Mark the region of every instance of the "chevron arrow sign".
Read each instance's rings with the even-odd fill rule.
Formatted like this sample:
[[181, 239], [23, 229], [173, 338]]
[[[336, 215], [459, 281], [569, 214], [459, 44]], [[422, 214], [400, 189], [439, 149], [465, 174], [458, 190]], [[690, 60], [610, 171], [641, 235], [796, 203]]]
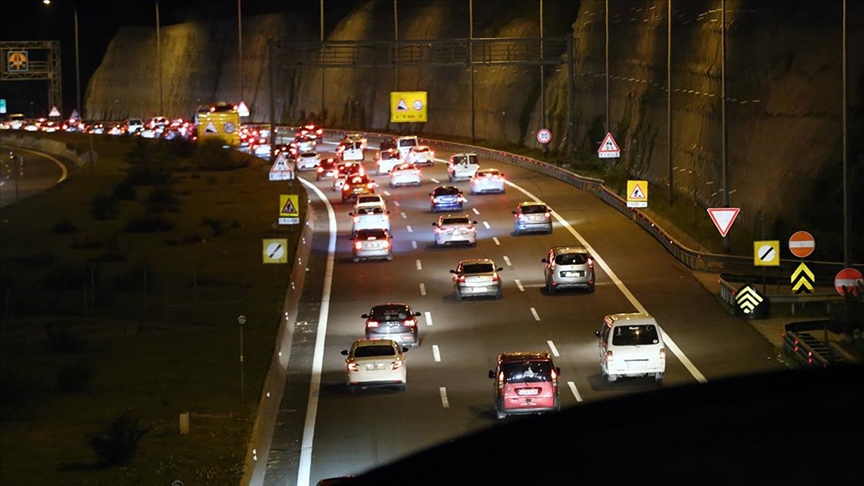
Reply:
[[792, 291], [797, 294], [804, 293], [813, 293], [815, 282], [815, 277], [811, 270], [802, 262], [791, 275]]
[[750, 314], [762, 303], [764, 299], [757, 290], [747, 284], [737, 292], [735, 296], [735, 300], [741, 310], [746, 314]]

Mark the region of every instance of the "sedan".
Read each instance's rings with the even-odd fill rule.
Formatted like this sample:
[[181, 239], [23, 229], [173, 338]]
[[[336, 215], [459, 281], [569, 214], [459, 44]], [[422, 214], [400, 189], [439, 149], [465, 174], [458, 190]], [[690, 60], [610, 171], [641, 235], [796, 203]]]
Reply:
[[337, 159], [331, 157], [331, 158], [322, 159], [319, 165], [316, 170], [316, 179], [320, 181], [320, 180], [325, 179], [331, 179], [335, 178], [338, 173]]
[[437, 186], [430, 194], [431, 212], [442, 211], [462, 211], [465, 199], [461, 190], [455, 186]]
[[519, 235], [523, 233], [534, 232], [541, 232], [551, 234], [553, 230], [551, 211], [545, 203], [530, 201], [526, 201], [519, 204], [516, 209], [512, 213], [514, 216], [514, 234]]
[[353, 262], [359, 262], [360, 260], [381, 259], [392, 260], [392, 243], [389, 231], [379, 228], [372, 229], [363, 229], [359, 230], [354, 233], [352, 249]]
[[458, 215], [456, 216], [448, 215], [446, 216], [440, 216], [437, 222], [433, 224], [434, 228], [436, 246], [443, 246], [455, 244], [466, 244], [472, 246], [476, 246], [477, 242], [477, 231], [476, 226], [477, 222], [470, 219], [469, 215]]
[[499, 300], [503, 297], [503, 287], [498, 272], [503, 271], [502, 267], [497, 267], [492, 259], [471, 259], [461, 261], [456, 269], [450, 270], [453, 275], [453, 282], [454, 294], [457, 301], [468, 297], [491, 296]]
[[365, 335], [367, 339], [391, 339], [400, 344], [415, 347], [419, 346], [419, 334], [417, 318], [422, 314], [413, 310], [410, 305], [403, 303], [388, 303], [373, 306], [369, 312], [360, 316], [365, 319]]
[[361, 339], [354, 342], [349, 350], [343, 350], [341, 354], [346, 356], [346, 386], [354, 392], [358, 388], [363, 388], [379, 386], [394, 386], [403, 392], [407, 386], [407, 377], [404, 352], [407, 352], [407, 348], [401, 347], [393, 340], [375, 340]]
[[495, 169], [481, 169], [476, 172], [474, 176], [470, 180], [471, 194], [490, 193], [505, 193], [504, 174]]
[[309, 170], [313, 170], [317, 169], [318, 165], [320, 164], [321, 158], [319, 153], [314, 151], [309, 151], [305, 152], [301, 152], [297, 158], [295, 164], [296, 170], [300, 171]]
[[393, 168], [390, 174], [390, 186], [394, 187], [406, 185], [412, 185], [421, 186], [421, 171], [414, 163], [403, 163]]

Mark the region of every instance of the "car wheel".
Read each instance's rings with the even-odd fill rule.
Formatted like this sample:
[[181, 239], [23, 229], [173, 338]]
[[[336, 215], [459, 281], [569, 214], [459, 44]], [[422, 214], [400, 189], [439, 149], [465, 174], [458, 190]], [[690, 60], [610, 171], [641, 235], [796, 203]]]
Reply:
[[551, 227], [547, 229], [546, 233], [548, 234], [552, 234], [553, 232], [553, 228]]
[[359, 258], [355, 257], [351, 260], [355, 263], [359, 262]]
[[595, 286], [594, 284], [590, 284], [588, 287], [588, 291], [589, 293], [593, 293], [595, 290]]
[[502, 420], [506, 418], [506, 413], [496, 409], [496, 415], [498, 420]]
[[607, 381], [611, 383], [616, 381], [617, 380], [617, 376], [613, 374], [609, 374], [608, 376], [607, 374]]
[[656, 373], [655, 376], [655, 381], [658, 383], [662, 383], [664, 375], [664, 373]]
[[463, 299], [463, 297], [460, 291], [456, 289], [455, 294], [455, 300], [458, 301], [462, 301]]
[[551, 282], [547, 280], [545, 286], [546, 291], [550, 294], [554, 294], [556, 292], [556, 288], [553, 286]]
[[405, 391], [407, 388], [407, 383], [403, 383], [398, 385], [398, 390], [401, 391]]
[[393, 260], [393, 256], [392, 255], [388, 255], [386, 259], [387, 261], [391, 261]]
[[477, 243], [478, 242], [474, 241], [470, 243], [470, 247], [475, 248], [477, 247]]
[[451, 182], [453, 182], [454, 178], [453, 180], [453, 176], [448, 174], [448, 180]]
[[495, 296], [496, 301], [497, 300], [501, 300], [503, 296], [503, 288], [500, 288]]
[[560, 401], [559, 397], [556, 396], [554, 400], [553, 408], [555, 412], [560, 411]]

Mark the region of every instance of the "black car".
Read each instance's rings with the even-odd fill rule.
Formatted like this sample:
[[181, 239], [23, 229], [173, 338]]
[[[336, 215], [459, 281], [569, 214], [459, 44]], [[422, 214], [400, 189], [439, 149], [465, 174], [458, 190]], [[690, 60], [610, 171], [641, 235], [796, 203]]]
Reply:
[[461, 190], [455, 186], [437, 186], [430, 194], [431, 211], [462, 211], [465, 199]]
[[361, 316], [366, 319], [365, 328], [366, 339], [391, 339], [404, 346], [419, 347], [419, 335], [417, 318], [422, 314], [414, 311], [408, 304], [400, 303], [387, 303], [373, 306], [369, 313]]

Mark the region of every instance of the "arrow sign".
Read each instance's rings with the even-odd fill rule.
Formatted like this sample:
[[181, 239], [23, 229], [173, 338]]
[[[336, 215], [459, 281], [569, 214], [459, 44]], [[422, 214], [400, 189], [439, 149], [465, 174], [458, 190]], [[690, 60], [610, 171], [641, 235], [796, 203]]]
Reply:
[[740, 211], [740, 208], [707, 208], [708, 213], [722, 237], [725, 237], [735, 220]]
[[792, 291], [797, 294], [804, 293], [813, 293], [815, 282], [815, 277], [811, 270], [802, 262], [791, 275]]
[[748, 285], [738, 290], [735, 296], [735, 300], [741, 310], [746, 314], [751, 314], [762, 303], [764, 299], [757, 290]]

